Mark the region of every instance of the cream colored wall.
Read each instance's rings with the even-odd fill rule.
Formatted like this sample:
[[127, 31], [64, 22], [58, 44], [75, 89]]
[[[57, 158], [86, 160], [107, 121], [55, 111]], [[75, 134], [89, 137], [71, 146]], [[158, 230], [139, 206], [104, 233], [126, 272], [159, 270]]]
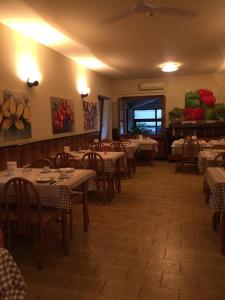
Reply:
[[[213, 91], [217, 98], [217, 102], [225, 102], [225, 73], [218, 73], [214, 74], [201, 75], [187, 76], [169, 76], [164, 78], [146, 79], [124, 80], [115, 80], [113, 83], [113, 100], [117, 101], [118, 97], [123, 96], [146, 95], [151, 94], [147, 91], [139, 91], [139, 87], [140, 83], [157, 82], [163, 82], [165, 91], [164, 92], [166, 99], [166, 117], [168, 116], [168, 112], [176, 106], [180, 107], [184, 107], [184, 95], [187, 90], [196, 90], [200, 88], [207, 88]], [[114, 114], [113, 127], [116, 128], [117, 126], [117, 116], [118, 115]], [[168, 125], [168, 117], [167, 120]]]
[[[76, 64], [71, 60], [52, 50], [0, 24], [0, 43], [1, 47], [0, 64], [1, 68], [0, 75], [0, 89], [7, 89], [25, 92], [28, 94], [31, 103], [32, 125], [32, 139], [10, 141], [4, 142], [0, 142], [0, 145], [28, 142], [36, 140], [52, 138], [60, 136], [59, 134], [53, 136], [52, 132], [50, 102], [50, 96], [56, 96], [70, 98], [74, 100], [75, 124], [75, 129], [73, 133], [63, 134], [62, 135], [80, 134], [93, 131], [84, 131], [83, 124], [83, 117], [82, 102], [79, 94], [77, 90], [77, 82], [80, 80], [86, 80], [91, 92], [86, 101], [97, 102], [97, 95], [99, 94], [110, 97], [112, 89], [110, 80], [104, 78], [95, 72]], [[19, 61], [22, 55], [31, 56], [36, 62], [41, 74], [43, 78], [38, 87], [28, 88], [24, 82], [18, 76], [17, 71]], [[23, 68], [26, 69], [28, 65]]]

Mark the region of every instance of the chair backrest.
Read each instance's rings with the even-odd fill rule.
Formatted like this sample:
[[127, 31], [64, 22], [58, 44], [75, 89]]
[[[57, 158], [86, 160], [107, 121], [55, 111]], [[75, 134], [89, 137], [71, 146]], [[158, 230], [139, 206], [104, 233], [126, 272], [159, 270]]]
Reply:
[[97, 142], [93, 144], [90, 146], [90, 147], [92, 151], [104, 151], [104, 147], [105, 147], [103, 142]]
[[183, 143], [182, 150], [182, 156], [185, 158], [192, 160], [194, 160], [198, 154], [200, 150], [200, 146], [198, 141], [195, 139], [190, 138], [186, 138]]
[[82, 160], [86, 168], [86, 169], [90, 169], [96, 171], [98, 174], [98, 172], [105, 173], [104, 161], [103, 159], [98, 153], [94, 152], [88, 152], [83, 155]]
[[125, 148], [123, 144], [122, 146], [122, 143], [117, 141], [115, 141], [111, 143], [110, 146], [115, 152], [125, 152]]
[[39, 194], [34, 186], [32, 182], [24, 178], [18, 177], [14, 177], [7, 182], [4, 186], [3, 191], [3, 204], [7, 229], [7, 236], [11, 235], [10, 234], [11, 228], [11, 221], [15, 221], [15, 215], [16, 217], [16, 225], [13, 229], [17, 234], [22, 235], [31, 236], [32, 230], [31, 216], [31, 212], [32, 206], [36, 205], [35, 206], [37, 214], [37, 222], [40, 227], [37, 229], [40, 229], [42, 222], [40, 198]]
[[113, 141], [113, 140], [109, 138], [104, 138], [106, 139], [102, 139], [101, 142], [106, 143], [112, 143]]
[[69, 159], [73, 158], [73, 155], [69, 154], [71, 153], [64, 152], [60, 152], [56, 154], [54, 158], [54, 164], [56, 168], [63, 168], [67, 166], [67, 163]]
[[221, 167], [225, 168], [225, 159], [224, 159], [220, 162], [219, 167]]
[[55, 168], [54, 163], [50, 160], [46, 158], [42, 157], [44, 158], [40, 158], [36, 160], [33, 163], [32, 161], [31, 167], [34, 168], [42, 168], [46, 166], [48, 166], [50, 168]]
[[76, 169], [84, 169], [84, 165], [83, 162], [77, 159], [73, 158], [72, 158], [68, 160], [67, 163], [67, 167], [70, 167]]
[[221, 152], [217, 154], [214, 160], [217, 161], [221, 161], [225, 160], [225, 152]]
[[126, 143], [132, 143], [130, 139], [125, 138], [121, 138], [120, 141], [121, 143], [125, 142]]

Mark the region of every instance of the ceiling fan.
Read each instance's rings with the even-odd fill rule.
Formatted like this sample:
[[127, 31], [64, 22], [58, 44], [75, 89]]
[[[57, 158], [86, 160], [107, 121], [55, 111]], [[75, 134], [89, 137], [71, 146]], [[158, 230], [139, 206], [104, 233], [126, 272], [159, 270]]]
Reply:
[[133, 6], [131, 8], [111, 17], [111, 18], [107, 19], [102, 23], [106, 24], [113, 23], [121, 20], [125, 18], [134, 13], [144, 13], [148, 16], [152, 17], [159, 14], [160, 15], [171, 15], [178, 16], [191, 17], [195, 17], [197, 16], [194, 12], [187, 9], [177, 8], [179, 7], [168, 6], [154, 5], [151, 0], [134, 0]]

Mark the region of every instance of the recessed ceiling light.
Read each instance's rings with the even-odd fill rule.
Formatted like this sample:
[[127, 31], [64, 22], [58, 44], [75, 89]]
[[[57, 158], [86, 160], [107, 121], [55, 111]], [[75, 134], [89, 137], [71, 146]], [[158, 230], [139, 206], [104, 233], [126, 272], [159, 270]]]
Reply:
[[172, 62], [167, 62], [169, 63], [165, 63], [161, 65], [160, 66], [161, 70], [164, 72], [172, 72], [177, 71], [180, 65], [180, 64]]

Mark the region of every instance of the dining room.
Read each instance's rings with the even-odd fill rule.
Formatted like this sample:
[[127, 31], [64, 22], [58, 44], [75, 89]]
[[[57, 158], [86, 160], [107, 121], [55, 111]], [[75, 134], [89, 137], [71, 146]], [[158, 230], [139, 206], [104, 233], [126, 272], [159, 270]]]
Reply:
[[203, 1], [153, 0], [95, 1], [67, 1], [1, 0], [0, 5], [0, 40], [1, 46], [0, 71], [0, 299], [9, 300], [49, 300], [53, 299], [90, 300], [143, 300], [151, 299], [196, 300], [219, 300], [225, 298], [225, 83], [224, 58], [221, 54], [225, 3], [218, 1], [217, 5]]

